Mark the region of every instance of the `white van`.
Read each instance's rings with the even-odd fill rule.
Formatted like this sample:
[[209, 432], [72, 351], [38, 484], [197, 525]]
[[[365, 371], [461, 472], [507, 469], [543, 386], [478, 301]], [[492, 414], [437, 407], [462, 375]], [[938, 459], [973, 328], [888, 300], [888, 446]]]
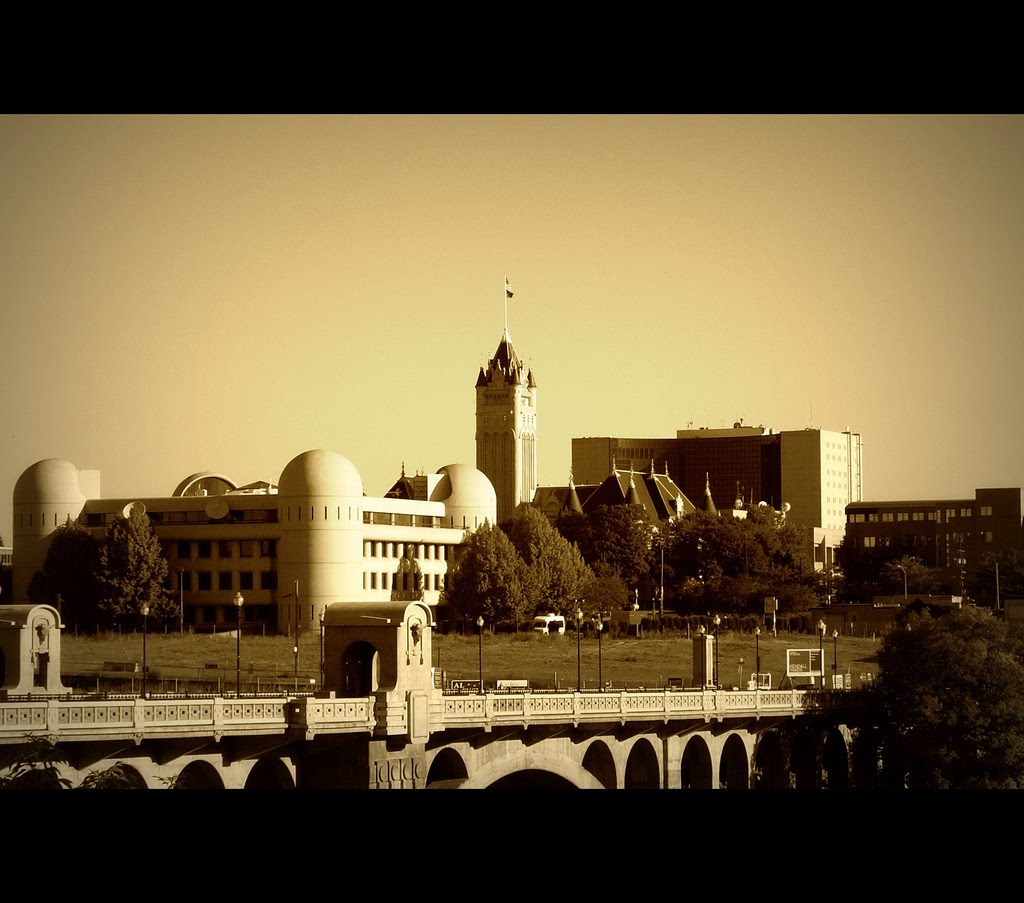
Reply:
[[557, 615], [553, 614], [539, 615], [534, 618], [533, 623], [532, 630], [536, 632], [561, 635], [565, 635], [565, 620], [561, 615]]

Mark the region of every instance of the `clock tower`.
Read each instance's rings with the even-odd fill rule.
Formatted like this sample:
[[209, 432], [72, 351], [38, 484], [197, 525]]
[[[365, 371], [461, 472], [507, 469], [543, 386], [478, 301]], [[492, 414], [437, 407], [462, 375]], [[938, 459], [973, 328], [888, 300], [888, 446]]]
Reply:
[[537, 488], [536, 417], [536, 384], [531, 370], [525, 367], [514, 349], [507, 326], [495, 353], [480, 371], [476, 384], [476, 467], [488, 477], [494, 488], [497, 501], [497, 518], [499, 523], [509, 517], [520, 502], [532, 502]]

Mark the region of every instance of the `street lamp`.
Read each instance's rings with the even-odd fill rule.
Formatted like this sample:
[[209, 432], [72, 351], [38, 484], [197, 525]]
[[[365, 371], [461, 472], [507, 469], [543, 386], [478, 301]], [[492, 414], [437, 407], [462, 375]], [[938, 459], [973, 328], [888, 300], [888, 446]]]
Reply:
[[325, 611], [321, 610], [319, 625], [320, 653], [320, 682], [319, 689], [323, 691], [324, 677], [324, 653], [323, 649], [324, 643], [324, 623]]
[[905, 568], [899, 564], [895, 565], [903, 572], [904, 582], [904, 589], [905, 603], [908, 597], [907, 584], [907, 573]]
[[822, 679], [822, 686], [823, 684], [823, 675], [824, 671], [823, 664], [823, 637], [826, 629], [826, 625], [823, 619], [820, 619], [817, 626], [819, 637], [819, 665], [821, 669]]
[[147, 626], [149, 610], [148, 604], [144, 603], [141, 609], [143, 620], [143, 653], [142, 676], [142, 695], [144, 699], [148, 698], [147, 691], [147, 652], [146, 648], [147, 636]]
[[580, 643], [581, 623], [583, 615], [582, 610], [578, 607], [575, 612], [577, 641], [577, 692], [581, 692], [581, 664]]
[[478, 629], [478, 649], [479, 671], [479, 691], [482, 695], [484, 691], [482, 663], [482, 630], [484, 622], [482, 615], [478, 615], [476, 622]]
[[244, 602], [244, 598], [240, 592], [236, 592], [234, 599], [234, 604], [237, 610], [236, 639], [236, 698], [240, 697], [240, 641], [242, 625], [242, 609]]
[[714, 679], [715, 687], [717, 690], [720, 686], [719, 653], [718, 633], [721, 622], [720, 616], [716, 614], [713, 620], [715, 627], [714, 635], [715, 651], [715, 672]]
[[755, 667], [755, 677], [756, 689], [759, 690], [760, 684], [760, 661], [759, 646], [760, 626], [756, 626], [754, 631], [755, 635], [755, 648], [756, 652]]
[[834, 643], [834, 653], [832, 669], [833, 675], [833, 689], [837, 689], [837, 684], [836, 680], [837, 676], [837, 641], [839, 633], [838, 629], [834, 629], [832, 634]]
[[599, 691], [604, 692], [602, 666], [602, 644], [603, 622], [600, 612], [594, 619], [594, 624], [597, 634], [599, 649]]

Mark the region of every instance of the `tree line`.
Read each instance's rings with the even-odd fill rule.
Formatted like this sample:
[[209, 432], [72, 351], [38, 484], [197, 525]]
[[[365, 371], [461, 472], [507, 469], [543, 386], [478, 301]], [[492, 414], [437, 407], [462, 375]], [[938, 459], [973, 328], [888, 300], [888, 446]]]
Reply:
[[780, 611], [802, 611], [816, 603], [820, 580], [804, 553], [805, 531], [771, 509], [751, 509], [745, 519], [696, 513], [654, 527], [640, 505], [599, 506], [586, 514], [565, 514], [552, 522], [536, 507], [525, 502], [500, 526], [487, 524], [468, 535], [441, 600], [453, 618], [520, 623], [542, 611], [569, 613], [578, 606], [586, 616], [637, 605], [646, 610], [661, 609], [687, 614], [714, 611], [741, 615], [763, 612], [765, 596], [775, 596]]
[[31, 602], [50, 604], [59, 609], [63, 623], [69, 628], [109, 627], [122, 622], [130, 623], [141, 615], [143, 606], [148, 606], [150, 617], [159, 618], [179, 617], [179, 605], [167, 588], [168, 564], [148, 517], [143, 510], [133, 508], [127, 517], [118, 517], [110, 525], [103, 540], [98, 542], [85, 527], [70, 519], [54, 531], [42, 569], [34, 574], [27, 588]]

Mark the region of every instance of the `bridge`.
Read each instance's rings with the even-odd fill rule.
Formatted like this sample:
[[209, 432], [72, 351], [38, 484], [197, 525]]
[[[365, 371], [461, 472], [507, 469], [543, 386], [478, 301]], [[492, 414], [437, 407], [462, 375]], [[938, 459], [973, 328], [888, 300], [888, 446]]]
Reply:
[[[312, 695], [110, 697], [67, 693], [59, 678], [59, 614], [48, 606], [10, 606], [0, 610], [0, 646], [5, 664], [0, 700], [0, 752], [42, 740], [54, 745], [65, 759], [62, 773], [75, 787], [93, 773], [117, 764], [133, 786], [149, 788], [502, 788], [665, 789], [830, 788], [871, 785], [871, 771], [860, 768], [852, 755], [852, 740], [871, 707], [870, 691], [680, 689], [565, 692], [455, 692], [435, 686], [430, 661], [431, 613], [422, 602], [335, 603], [325, 615], [325, 691]], [[39, 642], [45, 636], [48, 659], [40, 661]]]

